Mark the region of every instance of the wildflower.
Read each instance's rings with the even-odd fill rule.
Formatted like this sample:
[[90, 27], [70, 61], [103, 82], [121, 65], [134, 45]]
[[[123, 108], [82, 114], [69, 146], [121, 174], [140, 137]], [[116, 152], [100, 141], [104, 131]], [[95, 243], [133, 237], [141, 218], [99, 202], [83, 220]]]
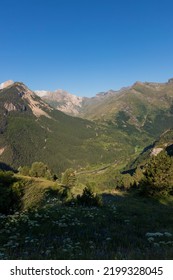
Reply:
[[145, 234], [146, 237], [153, 237], [153, 233], [148, 232], [148, 233]]
[[159, 244], [164, 245], [167, 243], [164, 241], [160, 241]]
[[149, 237], [148, 240], [150, 242], [154, 241], [154, 238], [153, 237]]
[[172, 237], [172, 234], [168, 232], [164, 232], [164, 235], [167, 237]]
[[148, 234], [147, 232], [145, 236], [148, 237], [162, 237], [163, 235], [163, 233], [158, 232], [152, 233], [148, 232]]
[[169, 241], [165, 243], [168, 245], [173, 245], [173, 241]]
[[35, 217], [37, 218], [41, 218], [43, 216], [38, 214], [39, 213], [35, 213]]
[[12, 235], [14, 236], [10, 236], [10, 239], [17, 239], [17, 235]]
[[159, 237], [163, 236], [163, 233], [157, 232], [156, 231], [155, 236]]
[[11, 247], [13, 245], [13, 241], [11, 241], [13, 240], [9, 241], [5, 244], [4, 243], [4, 247]]

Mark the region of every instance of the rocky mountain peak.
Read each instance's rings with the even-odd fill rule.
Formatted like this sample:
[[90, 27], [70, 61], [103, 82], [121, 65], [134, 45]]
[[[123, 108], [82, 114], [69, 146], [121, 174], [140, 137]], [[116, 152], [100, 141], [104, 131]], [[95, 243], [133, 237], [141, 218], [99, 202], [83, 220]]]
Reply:
[[55, 108], [66, 113], [70, 115], [78, 115], [79, 112], [82, 105], [83, 99], [83, 97], [79, 97], [70, 93], [66, 91], [61, 89], [58, 89], [54, 91], [37, 90], [35, 93], [49, 104]]
[[8, 80], [0, 84], [0, 90], [12, 85], [13, 83], [14, 85], [14, 81], [10, 80]]
[[49, 114], [53, 109], [24, 84], [20, 82], [16, 82], [10, 85], [10, 87], [6, 87], [2, 89], [1, 98], [2, 104], [4, 108], [6, 113], [8, 112], [8, 113], [12, 111], [26, 112], [32, 112], [36, 117], [45, 116], [49, 118], [51, 118], [50, 114]]

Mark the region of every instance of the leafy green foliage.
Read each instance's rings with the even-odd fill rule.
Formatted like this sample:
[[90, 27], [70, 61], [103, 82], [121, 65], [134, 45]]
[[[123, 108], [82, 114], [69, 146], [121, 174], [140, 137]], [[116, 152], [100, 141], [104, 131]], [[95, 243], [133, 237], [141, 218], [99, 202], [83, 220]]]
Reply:
[[70, 205], [74, 203], [75, 203], [74, 195], [72, 193], [71, 189], [66, 187], [61, 187], [58, 193], [58, 195], [60, 199], [64, 205]]
[[80, 205], [90, 207], [98, 207], [102, 206], [102, 201], [101, 196], [100, 196], [96, 194], [95, 195], [90, 185], [89, 185], [85, 187], [83, 191], [82, 195], [77, 195], [77, 203]]
[[75, 172], [71, 167], [70, 169], [68, 169], [63, 173], [61, 181], [62, 185], [66, 187], [67, 188], [71, 188], [75, 186], [76, 179]]
[[159, 194], [163, 195], [167, 195], [171, 192], [173, 188], [172, 175], [173, 167], [173, 163], [172, 158], [168, 156], [166, 152], [162, 151], [156, 156], [152, 156], [148, 163], [146, 165], [144, 172], [144, 177], [142, 181], [140, 182], [141, 188], [142, 193], [150, 195], [155, 195]]
[[22, 166], [24, 167], [19, 167], [18, 170], [21, 175], [28, 176], [30, 175], [30, 167], [28, 166]]
[[39, 178], [45, 178], [49, 180], [53, 180], [56, 181], [58, 177], [57, 176], [56, 174], [52, 174], [51, 170], [49, 169], [47, 165], [42, 162], [35, 162], [33, 163], [32, 163], [31, 167], [27, 166], [20, 167], [18, 168], [19, 174], [23, 175], [24, 176], [29, 176]]
[[12, 202], [11, 193], [12, 195], [11, 185], [13, 181], [11, 174], [3, 173], [5, 172], [0, 171], [0, 211], [1, 213], [8, 212], [10, 207], [11, 207]]
[[22, 186], [17, 183], [17, 181], [15, 184], [16, 179], [14, 178], [13, 173], [9, 171], [7, 172], [0, 171], [0, 213], [8, 213], [16, 208], [19, 208], [20, 204], [20, 199], [22, 195]]
[[[24, 195], [22, 195], [22, 211], [16, 212], [10, 215], [0, 215], [0, 258], [5, 259], [172, 259], [173, 255], [172, 247], [173, 245], [173, 230], [172, 215], [173, 197], [155, 199], [147, 197], [134, 197], [132, 192], [109, 191], [102, 194], [103, 200], [103, 207], [99, 207], [94, 203], [96, 195], [88, 184], [86, 188], [80, 196], [78, 196], [80, 203], [74, 200], [73, 204], [73, 197], [68, 200], [65, 199], [61, 201], [59, 197], [60, 191], [60, 187], [57, 182], [49, 181], [43, 178], [29, 178], [16, 174], [17, 182], [13, 183], [17, 192], [21, 193], [21, 188], [23, 188]], [[161, 238], [156, 238], [151, 243], [147, 237], [150, 232], [160, 232]], [[66, 187], [66, 190], [70, 191], [72, 190]], [[154, 242], [158, 244], [156, 248]]]
[[23, 185], [23, 189], [22, 190], [23, 194], [20, 200], [21, 208], [21, 210], [36, 209], [48, 203], [49, 201], [50, 200], [55, 199], [58, 197], [59, 189], [58, 184], [54, 182], [46, 179], [47, 178], [26, 177], [22, 177], [24, 176], [17, 175], [17, 182]]
[[124, 190], [129, 190], [132, 186], [134, 183], [134, 178], [129, 174], [119, 174], [115, 179], [115, 184], [117, 189]]
[[30, 176], [37, 177], [42, 177], [49, 178], [51, 177], [51, 173], [47, 166], [47, 165], [42, 162], [34, 162], [31, 167], [31, 168], [29, 172]]
[[[109, 200], [104, 199], [104, 207], [67, 207], [55, 201], [51, 201], [39, 209], [33, 209], [8, 216], [0, 216], [0, 245], [1, 259], [16, 260], [38, 260], [99, 260], [140, 260], [146, 259], [149, 260], [173, 260], [173, 220], [172, 211], [173, 201], [165, 200], [161, 203], [150, 198], [145, 198], [141, 197], [137, 199], [129, 193], [126, 195], [114, 195], [108, 196]], [[162, 237], [159, 239], [154, 237], [154, 242], [150, 242], [147, 237], [148, 232], [155, 232], [164, 234], [165, 232], [170, 233], [170, 237]], [[153, 243], [157, 242], [158, 247]], [[162, 241], [165, 241], [164, 245]]]
[[12, 189], [12, 199], [14, 206], [15, 204], [16, 209], [22, 209], [23, 205], [22, 200], [22, 198], [24, 194], [24, 182], [23, 182], [20, 180], [18, 181], [14, 183], [13, 182]]

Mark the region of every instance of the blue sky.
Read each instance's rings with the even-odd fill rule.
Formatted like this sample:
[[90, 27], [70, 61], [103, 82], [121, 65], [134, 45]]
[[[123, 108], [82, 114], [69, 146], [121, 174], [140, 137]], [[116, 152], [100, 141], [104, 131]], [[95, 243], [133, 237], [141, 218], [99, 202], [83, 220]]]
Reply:
[[34, 90], [40, 89], [51, 90], [61, 88], [80, 96], [92, 96], [101, 91], [116, 89], [133, 84], [136, 80], [164, 82], [169, 78], [173, 77], [173, 0], [163, 0], [58, 0], [0, 0], [0, 82], [10, 79], [23, 82]]

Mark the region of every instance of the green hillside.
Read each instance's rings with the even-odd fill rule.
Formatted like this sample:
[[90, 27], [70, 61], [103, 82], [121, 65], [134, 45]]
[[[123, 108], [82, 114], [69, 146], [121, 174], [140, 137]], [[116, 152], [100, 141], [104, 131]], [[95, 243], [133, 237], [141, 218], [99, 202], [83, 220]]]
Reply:
[[43, 161], [52, 169], [56, 172], [63, 172], [67, 167], [72, 167], [79, 170], [84, 167], [91, 166], [96, 167], [111, 163], [128, 163], [133, 159], [143, 150], [145, 146], [151, 143], [164, 131], [172, 127], [173, 121], [173, 83], [167, 83], [163, 84], [141, 83], [138, 82], [131, 87], [123, 89], [118, 92], [110, 91], [90, 99], [85, 99], [81, 113], [82, 118], [72, 117], [52, 108], [39, 97], [37, 96], [22, 83], [16, 83], [4, 89], [0, 90], [0, 160], [1, 164], [7, 164], [13, 168], [17, 168], [21, 165], [30, 165], [35, 161]]
[[[19, 203], [21, 208], [9, 215], [0, 213], [0, 260], [13, 259], [26, 260], [30, 259], [34, 260], [41, 259], [67, 260], [104, 259], [110, 260], [151, 259], [171, 260], [173, 257], [173, 219], [172, 215], [173, 203], [172, 197], [168, 197], [160, 200], [136, 196], [131, 193], [112, 190], [107, 191], [101, 194], [103, 204], [99, 207], [83, 206], [75, 204], [70, 205], [64, 204], [60, 198], [59, 193], [60, 188], [57, 183], [40, 178], [33, 178], [21, 176], [15, 176], [0, 173], [1, 181], [6, 179], [6, 189], [7, 187], [7, 178], [9, 183], [17, 180], [12, 187], [13, 191], [17, 192], [21, 197]], [[1, 193], [0, 206], [2, 206], [2, 192]], [[3, 190], [3, 185], [0, 185], [0, 191]]]
[[109, 92], [106, 94], [99, 96], [99, 95], [87, 101], [83, 108], [81, 115], [82, 117], [93, 120], [110, 125], [111, 127], [115, 127], [122, 131], [127, 133], [132, 140], [134, 134], [138, 137], [144, 137], [144, 135], [149, 135], [153, 139], [154, 139], [167, 129], [172, 128], [173, 122], [173, 113], [172, 109], [173, 105], [173, 83], [165, 83], [161, 84], [155, 83], [146, 83], [136, 82], [132, 87], [126, 88], [116, 92]]
[[173, 101], [173, 83], [165, 83], [161, 84], [157, 83], [148, 83], [136, 82], [133, 86], [126, 88], [116, 92], [110, 91], [102, 95], [97, 95], [96, 97], [88, 99], [84, 102], [82, 115], [87, 118], [99, 120], [109, 120], [113, 118], [118, 111], [124, 111], [129, 115], [131, 122], [135, 123], [139, 125], [144, 125], [145, 120], [148, 115], [154, 111], [158, 110], [163, 110], [170, 108]]
[[[129, 147], [131, 147], [131, 154], [140, 153], [145, 147], [151, 143], [163, 133], [164, 131], [173, 127], [173, 84], [170, 80], [168, 83], [146, 83], [136, 82], [133, 86], [116, 91], [111, 90], [107, 92], [98, 94], [92, 98], [84, 98], [79, 112], [79, 116], [94, 122], [98, 125], [106, 128], [105, 132], [107, 136], [114, 134], [116, 143], [118, 140], [117, 152], [121, 150], [120, 156], [123, 152], [127, 152], [127, 160], [128, 162]], [[112, 141], [110, 142], [109, 148], [113, 146]], [[120, 148], [122, 143], [124, 144], [124, 149]]]
[[48, 164], [48, 166], [56, 172], [60, 172], [71, 166], [75, 168], [79, 169], [88, 165], [96, 165], [113, 162], [117, 160], [125, 160], [134, 154], [133, 140], [129, 140], [127, 135], [116, 129], [90, 121], [69, 116], [57, 110], [54, 110], [45, 103], [25, 86], [20, 82], [0, 91], [1, 131], [0, 138], [0, 162], [5, 163], [16, 169], [21, 165], [30, 165], [35, 161], [42, 161]]
[[152, 143], [148, 146], [144, 148], [144, 149], [135, 160], [134, 160], [125, 167], [125, 170], [133, 170], [138, 167], [140, 166], [144, 166], [151, 157], [153, 155], [158, 155], [161, 151], [165, 151], [169, 156], [173, 156], [173, 129], [168, 129], [170, 130], [167, 130], [163, 133]]

